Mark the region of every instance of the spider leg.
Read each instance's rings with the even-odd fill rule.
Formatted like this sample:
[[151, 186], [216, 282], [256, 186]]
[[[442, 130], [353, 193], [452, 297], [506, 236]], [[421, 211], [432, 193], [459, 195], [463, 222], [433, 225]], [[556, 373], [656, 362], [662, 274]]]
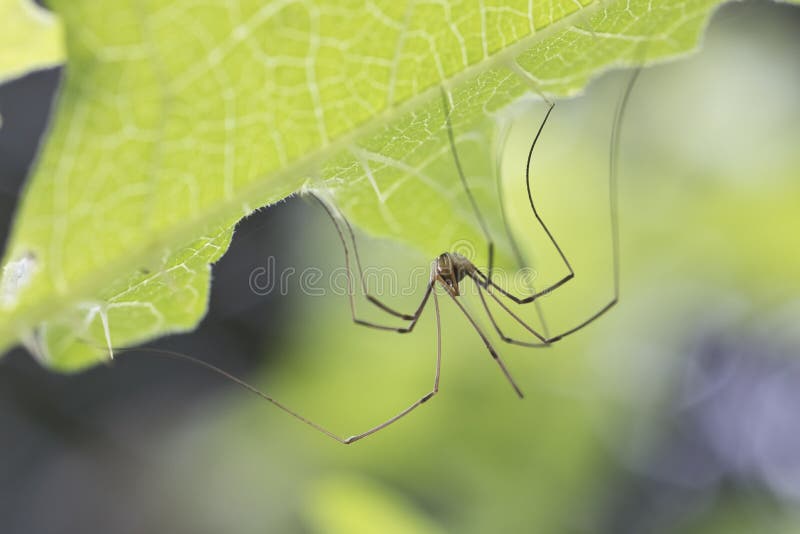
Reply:
[[[615, 286], [613, 298], [588, 318], [577, 325], [556, 335], [544, 335], [540, 334], [515, 313], [494, 293], [492, 289], [496, 289], [503, 295], [508, 296], [502, 289], [497, 286], [482, 273], [473, 266], [474, 271], [470, 272], [469, 276], [475, 281], [482, 305], [494, 329], [504, 342], [521, 346], [539, 348], [546, 347], [581, 329], [597, 319], [604, 314], [618, 302], [619, 297], [617, 284]], [[539, 342], [527, 342], [514, 339], [506, 335], [499, 326], [489, 306], [483, 293], [484, 291], [516, 322], [537, 338]]]
[[[516, 263], [518, 269], [522, 269], [529, 265], [520, 249], [509, 224], [503, 191], [502, 182], [502, 155], [499, 150], [495, 157], [496, 161], [495, 180], [497, 188], [497, 196], [499, 201], [501, 217], [505, 233], [512, 250]], [[549, 336], [549, 328], [545, 317], [543, 308], [540, 300], [534, 300], [534, 305], [536, 313], [544, 335]], [[527, 284], [531, 291], [536, 292], [534, 283], [532, 281]], [[542, 95], [542, 97], [547, 103], [552, 105], [551, 102]], [[487, 276], [491, 279], [492, 273], [488, 271]]]
[[434, 290], [433, 295], [437, 333], [437, 349], [434, 380], [433, 386], [431, 390], [398, 414], [366, 431], [349, 437], [341, 442], [349, 444], [364, 438], [381, 430], [387, 427], [401, 419], [420, 406], [428, 401], [438, 393], [439, 389], [441, 362], [441, 322], [438, 299], [436, 292]]
[[[332, 209], [317, 195], [309, 191], [308, 194], [314, 198], [322, 207], [332, 222], [343, 248], [347, 273], [347, 289], [349, 305], [352, 319], [354, 323], [371, 328], [382, 330], [406, 333], [412, 330], [417, 322], [431, 291], [432, 281], [428, 285], [422, 300], [414, 314], [401, 314], [382, 304], [376, 298], [366, 295], [370, 301], [386, 311], [404, 320], [411, 321], [408, 325], [401, 327], [383, 324], [365, 320], [358, 317], [354, 292], [352, 286], [352, 272], [350, 256], [350, 252], [345, 235]], [[366, 292], [367, 288], [364, 282], [363, 273], [357, 251], [357, 245], [351, 228], [346, 219], [341, 215], [352, 237], [362, 289]]]
[[504, 295], [518, 304], [525, 304], [534, 301], [544, 295], [548, 294], [569, 281], [574, 278], [575, 274], [573, 269], [566, 255], [539, 213], [534, 201], [532, 191], [530, 168], [535, 147], [538, 141], [556, 103], [551, 102], [546, 113], [544, 118], [539, 127], [529, 150], [527, 158], [525, 175], [526, 185], [526, 190], [530, 206], [535, 218], [546, 234], [551, 243], [555, 248], [568, 271], [562, 278], [545, 288], [525, 297], [519, 297], [507, 291], [493, 282], [491, 278], [481, 273], [481, 277], [490, 285], [491, 285]]
[[[551, 345], [546, 333], [544, 336], [535, 330], [516, 314], [489, 289], [482, 282], [474, 273], [469, 273], [470, 277], [475, 281], [479, 296], [483, 307], [493, 327], [502, 340], [507, 343], [528, 347], [535, 347], [542, 348]], [[489, 307], [483, 292], [486, 291], [495, 302], [509, 315], [519, 324], [538, 339], [538, 342], [527, 342], [514, 339], [504, 334], [496, 321], [494, 316]]]
[[206, 369], [221, 376], [265, 400], [296, 419], [318, 431], [332, 439], [344, 444], [348, 443], [347, 439], [339, 436], [324, 427], [305, 417], [275, 399], [249, 383], [210, 363], [179, 352], [169, 350], [150, 347], [144, 347], [140, 348], [125, 348], [116, 350], [117, 355], [121, 354], [140, 351], [157, 355], [185, 361]]
[[547, 343], [553, 343], [582, 329], [602, 316], [618, 303], [620, 292], [620, 247], [617, 190], [617, 181], [620, 138], [621, 128], [625, 110], [631, 93], [641, 69], [639, 68], [633, 72], [623, 93], [619, 98], [615, 112], [610, 139], [609, 152], [609, 197], [612, 253], [613, 259], [613, 295], [611, 299], [594, 313], [577, 325], [547, 339]]
[[505, 364], [477, 322], [466, 308], [457, 298], [448, 292], [448, 294], [468, 320], [472, 326], [481, 338], [493, 359], [495, 360], [508, 381], [520, 398], [524, 397], [523, 393], [512, 377]]
[[[609, 195], [611, 238], [613, 262], [613, 293], [612, 298], [588, 317], [576, 325], [563, 331], [559, 334], [546, 336], [543, 341], [547, 344], [552, 344], [584, 328], [602, 316], [618, 303], [620, 292], [620, 253], [617, 190], [618, 158], [621, 127], [629, 97], [640, 72], [638, 68], [632, 75], [616, 107], [610, 140], [609, 175]], [[485, 274], [473, 266], [470, 276], [479, 286], [479, 293], [484, 289], [519, 323], [531, 332], [533, 330], [501, 302], [491, 290], [494, 289], [519, 304], [525, 304], [525, 299], [518, 299], [497, 285]], [[482, 294], [480, 295], [489, 316], [499, 335], [507, 342], [525, 345], [525, 343], [508, 339], [497, 326]], [[542, 221], [543, 226], [558, 249], [571, 274], [572, 270], [563, 253]], [[529, 199], [533, 208], [533, 201], [529, 190]], [[555, 286], [557, 287], [567, 281], [563, 280]], [[552, 291], [553, 287], [544, 291]], [[539, 346], [537, 343], [529, 346]], [[532, 333], [541, 339], [536, 333]]]
[[[487, 287], [481, 284], [476, 277], [474, 278], [478, 284], [478, 292], [484, 308], [494, 328], [503, 341], [512, 344], [528, 347], [546, 347], [581, 329], [596, 320], [604, 314], [618, 302], [619, 297], [616, 287], [614, 297], [588, 318], [577, 325], [559, 334], [543, 336], [530, 327], [527, 323], [516, 314], [492, 292], [491, 287]], [[483, 295], [483, 291], [486, 291], [498, 305], [520, 325], [535, 336], [541, 342], [526, 342], [513, 339], [505, 335], [496, 322], [492, 313]]]
[[435, 298], [435, 291], [433, 291], [434, 285], [434, 279], [432, 275], [421, 301], [412, 317], [411, 322], [405, 327], [396, 328], [397, 333], [407, 333], [411, 332], [417, 323], [426, 304], [432, 292]]
[[452, 125], [451, 117], [453, 108], [451, 100], [451, 95], [445, 90], [443, 86], [440, 86], [447, 134], [452, 153], [459, 178], [486, 241], [488, 249], [488, 270], [490, 277], [493, 270], [494, 252], [494, 243], [482, 214], [467, 182], [456, 146]]
[[348, 219], [341, 213], [340, 214], [353, 244], [353, 249], [363, 293], [368, 301], [382, 310], [390, 314], [405, 320], [409, 320], [414, 319], [412, 315], [406, 314], [395, 310], [378, 299], [369, 293], [366, 283], [364, 279], [363, 270], [359, 255], [357, 242], [354, 231]]
[[[484, 237], [487, 242], [488, 254], [487, 280], [491, 280], [494, 262], [494, 243], [485, 221], [467, 182], [456, 146], [451, 121], [452, 106], [449, 95], [442, 86], [441, 91], [448, 137], [456, 168], [463, 188], [469, 200]], [[540, 296], [548, 293], [575, 276], [570, 265], [555, 239], [535, 208], [531, 191], [529, 170], [534, 148], [555, 104], [551, 102], [535, 137], [528, 155], [526, 166], [526, 182], [528, 197], [535, 216], [564, 261], [570, 273], [559, 281], [542, 291], [538, 292], [532, 287], [534, 294], [524, 298], [520, 298], [510, 294], [506, 295], [521, 303], [534, 301]], [[510, 230], [506, 216], [500, 183], [499, 169], [497, 173], [498, 183], [498, 191], [504, 227], [508, 236], [514, 254], [519, 266], [525, 265], [521, 252]], [[540, 303], [536, 303], [536, 312], [545, 332], [549, 331]]]
[[[530, 302], [534, 302], [540, 297], [548, 294], [574, 278], [575, 274], [570, 262], [550, 230], [540, 215], [533, 199], [530, 170], [534, 149], [556, 103], [551, 102], [543, 120], [538, 129], [528, 153], [526, 165], [526, 189], [530, 207], [537, 221], [558, 253], [568, 272], [559, 280], [545, 288], [525, 297], [519, 297], [499, 286], [492, 280], [491, 276], [475, 269], [486, 285], [490, 285], [505, 296], [518, 304], [526, 304]], [[512, 237], [511, 243], [519, 262], [522, 256], [515, 242]], [[504, 215], [504, 223], [507, 224]]]
[[441, 334], [440, 317], [437, 298], [434, 294], [437, 330], [437, 353], [433, 389], [399, 414], [365, 432], [349, 437], [342, 437], [302, 415], [287, 406], [249, 383], [210, 363], [179, 352], [151, 347], [117, 349], [117, 354], [123, 354], [140, 351], [188, 362], [217, 374], [256, 395], [296, 419], [337, 442], [347, 445], [373, 434], [398, 420], [431, 398], [438, 392], [439, 386], [441, 362]]

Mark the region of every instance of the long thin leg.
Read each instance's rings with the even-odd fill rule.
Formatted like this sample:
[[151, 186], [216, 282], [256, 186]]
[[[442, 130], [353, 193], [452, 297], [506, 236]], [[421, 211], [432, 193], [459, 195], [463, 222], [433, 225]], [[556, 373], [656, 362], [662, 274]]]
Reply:
[[[471, 276], [478, 285], [479, 294], [484, 308], [494, 328], [504, 342], [529, 347], [541, 347], [548, 346], [581, 329], [597, 319], [604, 314], [619, 301], [618, 287], [615, 286], [613, 298], [596, 312], [578, 325], [556, 335], [543, 336], [537, 332], [507, 306], [493, 293], [492, 288], [498, 289], [504, 296], [510, 296], [489, 280], [482, 279], [477, 275]], [[536, 337], [541, 342], [526, 342], [513, 339], [505, 335], [497, 323], [483, 295], [484, 289], [513, 319]]]
[[182, 353], [169, 350], [149, 347], [142, 348], [133, 348], [117, 349], [116, 354], [136, 352], [152, 353], [158, 355], [186, 361], [211, 371], [229, 380], [243, 388], [267, 401], [291, 416], [316, 430], [337, 441], [344, 444], [348, 443], [347, 439], [339, 436], [320, 425], [294, 411], [254, 386], [224, 370], [214, 365], [207, 362]]
[[[494, 328], [503, 341], [512, 344], [528, 347], [547, 347], [565, 337], [581, 329], [601, 316], [617, 303], [618, 299], [616, 296], [598, 311], [578, 325], [566, 331], [554, 336], [551, 335], [543, 336], [536, 331], [499, 299], [491, 290], [478, 285], [478, 292], [484, 308]], [[486, 291], [498, 305], [520, 325], [541, 341], [538, 342], [529, 342], [517, 340], [506, 336], [497, 323], [483, 295], [483, 291]]]
[[[488, 245], [488, 263], [486, 279], [491, 280], [494, 262], [494, 244], [484, 219], [472, 194], [466, 179], [455, 142], [451, 120], [452, 105], [448, 95], [445, 90], [441, 87], [449, 143], [462, 186], [470, 201], [472, 207]], [[499, 163], [501, 158], [497, 156], [498, 166], [496, 170], [497, 180], [497, 191], [501, 209], [501, 214], [505, 230], [518, 266], [521, 269], [525, 264], [522, 254], [510, 229], [507, 219], [501, 184]], [[555, 104], [551, 102], [548, 110], [533, 141], [526, 163], [526, 180], [530, 199], [529, 173], [527, 169], [529, 168], [533, 149]], [[548, 328], [540, 302], [534, 299], [536, 311], [546, 336], [549, 332]], [[504, 336], [497, 326], [485, 302], [484, 306], [499, 334]], [[537, 213], [537, 218], [554, 243], [555, 240]], [[531, 286], [532, 290], [536, 293], [535, 287]]]
[[[556, 289], [574, 277], [574, 272], [569, 261], [546, 224], [538, 212], [533, 199], [530, 174], [530, 170], [534, 149], [555, 105], [551, 102], [535, 136], [528, 154], [526, 164], [526, 188], [530, 206], [538, 222], [559, 254], [568, 271], [566, 275], [556, 282], [544, 289], [523, 298], [518, 297], [502, 290], [504, 294], [516, 302], [522, 304], [535, 301], [539, 297]], [[494, 258], [494, 244], [485, 221], [467, 183], [456, 147], [450, 117], [452, 110], [447, 92], [442, 88], [442, 96], [447, 128], [448, 136], [457, 169], [460, 179], [488, 245], [488, 257], [487, 280], [491, 281]], [[512, 238], [512, 247], [516, 250], [517, 258], [522, 258]]]
[[609, 149], [610, 154], [609, 161], [609, 196], [613, 266], [613, 296], [610, 301], [603, 306], [596, 312], [577, 325], [547, 340], [551, 343], [557, 341], [583, 328], [603, 315], [619, 301], [620, 289], [620, 248], [618, 202], [618, 165], [620, 138], [622, 123], [629, 98], [640, 72], [638, 67], [632, 74], [626, 87], [617, 104], [611, 135]]
[[396, 415], [382, 423], [362, 433], [347, 438], [344, 443], [349, 444], [364, 438], [385, 428], [407, 415], [421, 405], [425, 403], [438, 393], [439, 389], [441, 362], [441, 323], [437, 292], [434, 291], [433, 294], [437, 333], [437, 352], [434, 382], [432, 390], [405, 409]]
[[371, 294], [369, 292], [364, 278], [362, 265], [360, 259], [356, 237], [352, 226], [347, 218], [341, 215], [353, 245], [353, 249], [360, 280], [361, 280], [362, 290], [367, 300], [382, 310], [390, 314], [405, 320], [413, 320], [415, 316], [399, 312], [387, 305]]
[[221, 376], [265, 400], [296, 419], [336, 441], [347, 445], [373, 434], [395, 422], [432, 398], [439, 390], [441, 362], [441, 324], [438, 300], [434, 292], [434, 300], [437, 331], [437, 351], [433, 389], [397, 415], [365, 432], [348, 437], [342, 437], [313, 421], [301, 415], [249, 383], [214, 365], [182, 353], [169, 350], [149, 347], [141, 348], [126, 348], [117, 350], [117, 355], [139, 351], [164, 356], [185, 361], [204, 368]]
[[[543, 341], [547, 344], [552, 344], [580, 330], [605, 314], [619, 301], [620, 289], [620, 255], [618, 205], [618, 160], [621, 128], [625, 110], [634, 85], [641, 70], [637, 68], [632, 75], [626, 87], [617, 104], [610, 138], [609, 177], [609, 195], [610, 217], [613, 266], [613, 295], [610, 300], [587, 318], [576, 325], [558, 334], [546, 337]], [[469, 274], [477, 284], [484, 289], [518, 322], [524, 326], [541, 340], [540, 336], [529, 327], [496, 298], [492, 291], [493, 288], [505, 296], [518, 303], [523, 303], [498, 286], [487, 276], [476, 268]], [[489, 316], [499, 335], [506, 341], [517, 344], [526, 345], [526, 343], [508, 339], [498, 327], [481, 293], [481, 298]], [[535, 343], [528, 346], [540, 346]]]
[[[452, 107], [448, 93], [442, 87], [441, 91], [449, 143], [457, 171], [463, 188], [469, 200], [487, 243], [488, 253], [487, 279], [491, 280], [494, 262], [494, 244], [490, 233], [466, 179], [455, 142], [451, 119]], [[499, 170], [497, 175], [498, 183], [498, 193], [500, 197], [501, 209], [504, 224], [519, 266], [522, 267], [522, 256], [510, 232], [505, 214], [504, 204], [499, 184], [500, 177]], [[546, 324], [540, 304], [536, 302], [536, 310], [546, 331]], [[546, 115], [539, 131], [541, 131], [547, 119]], [[484, 303], [490, 316], [492, 315]], [[492, 316], [492, 323], [496, 324]], [[499, 329], [495, 326], [499, 334]]]
[[[496, 161], [496, 178], [497, 194], [500, 206], [500, 210], [504, 231], [512, 249], [518, 269], [522, 269], [528, 265], [511, 229], [508, 219], [502, 183], [502, 155], [499, 153], [495, 155]], [[534, 302], [535, 310], [545, 336], [549, 336], [549, 329], [541, 303], [537, 298]], [[535, 286], [531, 281], [528, 285], [532, 292], [536, 292]], [[487, 276], [491, 279], [492, 273], [488, 271]], [[550, 102], [545, 99], [548, 103], [552, 105]]]
[[[364, 274], [358, 250], [358, 244], [352, 227], [346, 217], [336, 208], [336, 213], [343, 222], [352, 243], [356, 266], [358, 272], [358, 276], [362, 291], [369, 302], [388, 313], [404, 320], [414, 320], [414, 315], [398, 312], [369, 293], [364, 277]], [[350, 260], [349, 248], [339, 224], [337, 217], [334, 213], [332, 208], [317, 195], [311, 191], [306, 192], [317, 201], [331, 220], [338, 233], [341, 242], [344, 249], [345, 261], [348, 277], [348, 292], [352, 303], [353, 300], [352, 291], [350, 291], [350, 277], [352, 273], [352, 268]], [[385, 329], [393, 329], [391, 326]]]
[[[404, 333], [412, 331], [418, 320], [428, 298], [432, 287], [432, 280], [428, 285], [424, 296], [420, 304], [414, 314], [401, 314], [393, 313], [404, 319], [411, 321], [408, 325], [401, 327], [391, 325], [387, 325], [365, 320], [358, 317], [354, 293], [352, 286], [352, 272], [350, 260], [350, 252], [343, 232], [335, 216], [326, 203], [313, 193], [309, 193], [323, 208], [326, 213], [332, 221], [343, 248], [347, 273], [347, 289], [349, 305], [352, 319], [354, 323], [367, 327], [382, 330]], [[363, 274], [360, 270], [359, 264], [359, 275], [363, 283]]]
[[[475, 275], [471, 273], [470, 276], [476, 283], [477, 290], [484, 309], [494, 329], [503, 341], [512, 344], [528, 347], [535, 347], [542, 348], [547, 347], [551, 344], [548, 340], [549, 334], [542, 335], [534, 329], [516, 314], [489, 289], [487, 289]], [[509, 315], [519, 324], [538, 339], [538, 342], [528, 342], [516, 340], [505, 335], [496, 321], [483, 293], [485, 290], [495, 302]]]
[[574, 271], [568, 259], [548, 227], [540, 215], [537, 209], [533, 198], [530, 172], [534, 150], [537, 143], [555, 105], [554, 103], [550, 103], [544, 118], [537, 131], [527, 156], [525, 176], [526, 180], [526, 189], [530, 207], [536, 219], [546, 234], [558, 253], [567, 269], [568, 273], [556, 282], [545, 288], [521, 299], [509, 293], [492, 283], [492, 285], [496, 287], [505, 295], [520, 304], [523, 304], [534, 301], [541, 296], [549, 293], [574, 278]]
[[482, 340], [492, 357], [497, 363], [508, 381], [520, 398], [524, 397], [523, 393], [514, 380], [502, 359], [492, 345], [477, 322], [466, 308], [459, 301], [459, 299], [448, 292], [448, 294], [469, 321]]
[[412, 319], [408, 326], [397, 328], [395, 332], [402, 333], [407, 333], [411, 332], [418, 321], [431, 293], [435, 296], [434, 285], [435, 281], [432, 275], [421, 301], [412, 317]]
[[456, 146], [451, 121], [452, 107], [449, 93], [447, 93], [443, 86], [440, 86], [447, 133], [456, 168], [463, 188], [467, 196], [485, 239], [487, 243], [488, 251], [488, 272], [490, 277], [493, 270], [494, 254], [494, 243], [488, 230], [488, 227], [467, 182]]

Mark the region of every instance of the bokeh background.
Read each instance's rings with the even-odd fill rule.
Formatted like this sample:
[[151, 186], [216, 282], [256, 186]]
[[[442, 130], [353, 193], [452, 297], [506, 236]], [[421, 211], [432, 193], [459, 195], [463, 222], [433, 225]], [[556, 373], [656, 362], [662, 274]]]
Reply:
[[[112, 365], [69, 377], [44, 372], [20, 349], [0, 359], [0, 525], [2, 533], [66, 532], [407, 533], [787, 533], [800, 531], [800, 96], [800, 9], [779, 3], [747, 2], [725, 5], [714, 17], [700, 54], [643, 71], [629, 105], [621, 150], [622, 301], [608, 316], [550, 349], [532, 350], [497, 344], [527, 397], [518, 401], [462, 315], [443, 300], [443, 375], [440, 395], [403, 421], [351, 447], [339, 445], [207, 371], [145, 352], [124, 354]], [[314, 266], [329, 272], [343, 263], [333, 229], [317, 206], [292, 198], [244, 220], [227, 255], [215, 266], [209, 315], [196, 332], [153, 343], [210, 361], [248, 380], [304, 414], [342, 434], [357, 433], [397, 412], [431, 388], [436, 340], [431, 308], [413, 335], [403, 336], [353, 326], [343, 296], [305, 296], [291, 277], [288, 294], [257, 295], [249, 289], [249, 274], [275, 256], [278, 269]], [[534, 172], [538, 205], [579, 273], [574, 281], [543, 301], [551, 329], [570, 327], [611, 297], [611, 272], [606, 199], [609, 130], [613, 109], [628, 74], [612, 72], [591, 84], [585, 96], [559, 104], [536, 152]], [[40, 72], [0, 87], [0, 235], [6, 236], [22, 182], [43, 130], [60, 73]], [[522, 104], [503, 160], [504, 184], [515, 234], [535, 261], [540, 285], [564, 273], [521, 200], [525, 150], [544, 110], [542, 105]], [[364, 263], [407, 271], [431, 261], [417, 252], [360, 235]], [[415, 298], [394, 301], [411, 310]]]

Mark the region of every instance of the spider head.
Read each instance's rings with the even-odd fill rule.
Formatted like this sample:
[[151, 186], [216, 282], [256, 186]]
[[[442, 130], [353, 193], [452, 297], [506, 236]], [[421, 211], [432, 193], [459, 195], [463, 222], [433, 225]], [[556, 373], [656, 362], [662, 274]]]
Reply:
[[457, 257], [453, 254], [445, 252], [438, 257], [435, 266], [436, 274], [438, 280], [451, 296], [455, 297], [460, 295], [459, 282], [465, 277], [465, 271], [459, 257]]

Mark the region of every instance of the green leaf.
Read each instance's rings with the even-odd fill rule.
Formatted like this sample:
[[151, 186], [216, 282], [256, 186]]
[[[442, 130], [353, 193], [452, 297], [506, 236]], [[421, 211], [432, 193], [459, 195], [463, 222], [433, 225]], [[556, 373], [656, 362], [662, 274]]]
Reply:
[[[106, 342], [118, 346], [193, 327], [205, 312], [210, 264], [223, 253], [237, 220], [310, 184], [331, 189], [338, 204], [354, 223], [374, 234], [397, 238], [432, 256], [460, 241], [484, 242], [458, 181], [447, 137], [440, 85], [453, 103], [452, 126], [471, 183], [484, 206], [491, 202], [505, 107], [531, 90], [559, 97], [578, 93], [593, 76], [611, 67], [674, 57], [692, 49], [718, 0], [635, 0], [581, 5], [575, 0], [542, 2], [438, 4], [387, 1], [349, 2], [244, 1], [217, 5], [149, 0], [121, 5], [72, 0], [52, 2], [65, 25], [68, 65], [51, 130], [17, 216], [0, 283], [0, 349], [21, 339], [47, 364], [59, 369], [75, 369], [103, 359]], [[497, 229], [496, 209], [486, 209], [490, 227]]]
[[34, 70], [59, 64], [64, 61], [63, 34], [61, 24], [52, 14], [28, 0], [0, 0], [0, 83]]

